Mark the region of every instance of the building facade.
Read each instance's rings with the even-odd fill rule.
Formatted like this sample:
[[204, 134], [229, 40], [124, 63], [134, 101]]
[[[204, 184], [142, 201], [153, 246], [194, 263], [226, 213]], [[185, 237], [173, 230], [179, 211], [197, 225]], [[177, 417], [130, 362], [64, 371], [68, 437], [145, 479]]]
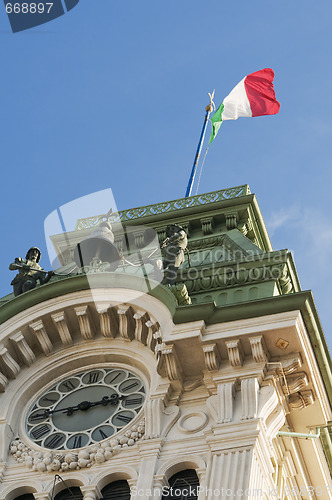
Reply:
[[[301, 290], [292, 256], [287, 250], [273, 251], [256, 198], [247, 185], [150, 206], [79, 220], [74, 232], [52, 237], [62, 267], [50, 281], [18, 296], [9, 295], [0, 300], [0, 500], [30, 499], [47, 500], [75, 497], [93, 500], [101, 498], [133, 499], [188, 498], [209, 499], [332, 498], [331, 468], [332, 464], [330, 423], [332, 419], [331, 361], [311, 293]], [[178, 224], [187, 232], [189, 252], [173, 286], [160, 284], [153, 247], [158, 239], [162, 244], [169, 224]], [[103, 221], [112, 222], [115, 246], [122, 260], [110, 271], [109, 262], [95, 258], [72, 272], [75, 248]]]

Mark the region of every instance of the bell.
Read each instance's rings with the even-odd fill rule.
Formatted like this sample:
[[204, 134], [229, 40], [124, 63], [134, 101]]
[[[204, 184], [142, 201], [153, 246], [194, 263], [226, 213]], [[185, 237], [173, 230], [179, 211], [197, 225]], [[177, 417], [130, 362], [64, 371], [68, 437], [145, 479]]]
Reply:
[[102, 262], [106, 262], [110, 264], [109, 271], [115, 271], [119, 265], [120, 261], [120, 255], [114, 244], [114, 235], [111, 229], [111, 224], [105, 221], [100, 224], [91, 234], [91, 235], [76, 246], [74, 253], [74, 260], [78, 267], [89, 266], [91, 262], [94, 258], [98, 258]]

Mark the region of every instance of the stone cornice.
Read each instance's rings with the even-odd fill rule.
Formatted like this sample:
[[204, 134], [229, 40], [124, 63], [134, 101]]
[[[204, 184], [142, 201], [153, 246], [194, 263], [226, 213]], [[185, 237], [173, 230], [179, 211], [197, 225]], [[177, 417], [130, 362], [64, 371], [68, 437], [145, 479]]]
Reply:
[[190, 213], [196, 206], [200, 211], [203, 206], [231, 200], [231, 204], [237, 198], [241, 198], [251, 194], [248, 184], [240, 186], [198, 195], [159, 203], [120, 211], [115, 214], [110, 216], [106, 215], [101, 215], [77, 220], [76, 230], [80, 230], [92, 227], [104, 220], [108, 220], [112, 223], [120, 221], [133, 223], [137, 219], [152, 217], [165, 214], [169, 218], [170, 213], [175, 211], [176, 213], [190, 210]]

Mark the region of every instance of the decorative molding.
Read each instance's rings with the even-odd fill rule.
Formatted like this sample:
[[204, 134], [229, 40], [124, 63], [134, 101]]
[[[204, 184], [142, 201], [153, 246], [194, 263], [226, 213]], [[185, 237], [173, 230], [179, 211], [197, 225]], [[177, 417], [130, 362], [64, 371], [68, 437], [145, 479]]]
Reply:
[[132, 426], [129, 430], [125, 430], [115, 437], [111, 437], [101, 443], [96, 443], [92, 446], [80, 451], [71, 450], [55, 451], [42, 451], [30, 448], [23, 442], [19, 439], [14, 440], [11, 445], [10, 452], [17, 462], [25, 465], [33, 471], [46, 472], [67, 471], [88, 468], [95, 464], [100, 464], [109, 460], [122, 449], [135, 445], [136, 442], [143, 437], [145, 430], [144, 418], [137, 424]]
[[178, 419], [180, 415], [180, 408], [176, 405], [170, 405], [172, 406], [167, 406], [163, 409], [162, 422], [162, 427], [161, 438], [165, 438], [170, 430], [174, 425]]
[[297, 370], [301, 368], [302, 364], [302, 361], [300, 353], [298, 353], [292, 357], [288, 359], [281, 359], [281, 363], [283, 371], [285, 375], [288, 375]]
[[6, 376], [1, 372], [0, 373], [0, 392], [5, 392], [6, 388], [8, 385], [8, 380]]
[[166, 375], [170, 381], [178, 380], [182, 380], [182, 373], [177, 355], [176, 353], [174, 344], [167, 345], [163, 343], [158, 344], [158, 355], [160, 356], [157, 368], [159, 374], [162, 369], [164, 365], [166, 371]]
[[279, 338], [275, 345], [279, 348], [283, 350], [287, 349], [288, 345], [289, 347], [289, 342], [287, 340], [280, 338]]
[[157, 234], [159, 242], [162, 243], [166, 238], [166, 227], [162, 227], [164, 228], [160, 228], [156, 229]]
[[250, 194], [250, 190], [248, 185], [244, 185], [236, 187], [208, 193], [155, 204], [112, 213], [111, 215], [107, 214], [99, 215], [93, 217], [78, 219], [75, 230], [83, 230], [97, 225], [104, 221], [110, 222], [111, 224], [119, 221], [123, 222], [175, 211], [177, 212], [182, 209], [186, 209], [190, 207], [206, 205], [208, 204], [240, 197]]
[[[249, 490], [250, 480], [253, 476], [255, 479], [255, 486], [260, 486], [259, 477], [260, 479], [260, 472], [258, 463], [253, 458], [253, 454], [251, 449], [239, 449], [241, 450], [212, 453], [210, 465], [210, 469], [206, 484], [207, 491], [220, 491], [229, 492]], [[224, 495], [218, 495], [209, 498], [228, 498]], [[242, 495], [237, 498], [250, 498], [246, 495]], [[236, 498], [234, 494], [230, 498]], [[201, 498], [206, 498], [206, 495]]]
[[254, 337], [249, 338], [249, 340], [252, 352], [252, 355], [256, 363], [263, 363], [267, 362], [269, 358], [269, 354], [265, 343], [263, 335], [259, 335]]
[[44, 354], [47, 355], [51, 353], [53, 349], [53, 346], [46, 331], [42, 320], [39, 320], [29, 325], [30, 330], [34, 333], [37, 339]]
[[209, 217], [202, 219], [201, 220], [202, 231], [204, 235], [209, 235], [213, 233], [214, 229], [214, 217], [212, 216], [213, 217]]
[[292, 394], [288, 397], [288, 403], [291, 409], [297, 410], [301, 410], [314, 403], [314, 399], [312, 391], [308, 390], [310, 391], [304, 391], [300, 393]]
[[148, 400], [145, 407], [145, 431], [144, 440], [165, 437], [178, 418], [179, 418], [180, 410], [177, 405], [172, 405], [167, 407], [166, 408], [162, 398], [159, 397]]
[[155, 399], [151, 399], [147, 401], [145, 408], [145, 432], [144, 439], [150, 439], [160, 437], [161, 431], [161, 417], [164, 406], [163, 400], [160, 398]]
[[186, 392], [190, 392], [194, 390], [198, 387], [204, 384], [202, 378], [199, 377], [192, 380], [186, 380], [184, 384], [183, 385], [183, 391]]
[[[211, 237], [202, 238], [193, 240], [189, 240], [188, 243], [187, 247], [189, 251], [196, 251], [201, 250], [207, 248], [213, 248], [217, 246], [226, 246], [227, 235], [223, 234], [221, 235], [215, 235]], [[245, 251], [242, 251], [244, 255], [245, 255]]]
[[269, 416], [268, 421], [265, 421], [267, 435], [270, 442], [275, 438], [278, 432], [282, 427], [285, 423], [286, 419], [284, 411], [282, 407], [278, 406], [276, 406]]
[[279, 401], [277, 393], [275, 387], [272, 385], [268, 385], [262, 387], [259, 392], [259, 404], [258, 417], [265, 422], [278, 405]]
[[80, 486], [80, 489], [83, 494], [83, 500], [98, 500], [103, 497], [102, 496], [101, 492], [97, 485], [90, 485], [86, 486]]
[[63, 345], [68, 346], [73, 344], [73, 342], [68, 326], [66, 317], [64, 311], [62, 311], [57, 313], [51, 314], [51, 317], [56, 328], [58, 332]]
[[103, 336], [107, 338], [108, 337], [115, 338], [118, 332], [118, 326], [119, 322], [117, 313], [115, 308], [110, 308], [109, 304], [96, 304], [96, 308], [99, 315], [100, 323], [100, 329]]
[[285, 384], [283, 387], [284, 392], [287, 394], [293, 394], [298, 392], [308, 386], [308, 378], [305, 372], [299, 372], [292, 375], [290, 375], [286, 376], [287, 386]]
[[219, 384], [218, 383], [217, 392], [218, 410], [217, 417], [217, 423], [227, 423], [232, 421], [233, 415], [233, 405], [235, 394], [235, 381]]
[[159, 335], [157, 332], [158, 332], [160, 327], [159, 323], [154, 320], [151, 318], [144, 324], [146, 325], [148, 329], [146, 341], [146, 345], [153, 351], [155, 351], [155, 346], [156, 348], [157, 343], [159, 343], [161, 338], [161, 331]]
[[241, 341], [238, 339], [231, 341], [226, 341], [225, 343], [228, 351], [228, 355], [230, 364], [234, 367], [238, 367], [243, 365], [244, 353], [242, 348]]
[[220, 356], [218, 350], [217, 344], [215, 343], [213, 344], [209, 344], [201, 346], [203, 350], [205, 363], [207, 370], [211, 371], [216, 370], [218, 370], [220, 365]]
[[237, 229], [238, 218], [238, 214], [235, 212], [231, 213], [227, 213], [225, 214], [226, 226], [227, 230]]
[[242, 411], [241, 420], [245, 420], [252, 419], [257, 417], [258, 405], [259, 384], [257, 378], [252, 378], [248, 379], [243, 379], [241, 382], [241, 389]]
[[75, 312], [78, 319], [81, 335], [85, 340], [93, 340], [95, 332], [94, 325], [90, 314], [89, 307], [88, 305], [82, 305], [84, 306], [74, 307]]
[[35, 359], [35, 355], [29, 346], [22, 333], [23, 332], [17, 332], [17, 333], [11, 336], [10, 339], [14, 345], [17, 352], [21, 360], [25, 365], [30, 366], [32, 365]]
[[289, 270], [287, 264], [284, 264], [280, 266], [280, 276], [279, 281], [281, 289], [283, 294], [288, 294], [294, 291], [293, 286], [293, 284], [291, 278], [289, 274]]
[[134, 241], [136, 248], [142, 248], [145, 246], [144, 239], [144, 234], [145, 234], [144, 230], [140, 229], [142, 230], [133, 231]]
[[147, 341], [148, 333], [148, 327], [146, 323], [149, 321], [149, 316], [147, 312], [143, 311], [137, 311], [133, 316], [133, 317], [135, 321], [135, 328], [134, 335], [135, 339], [142, 343], [144, 345], [146, 345]]
[[4, 346], [0, 346], [0, 366], [6, 377], [15, 379], [18, 374], [20, 370], [20, 367], [8, 351]]
[[124, 304], [118, 306], [117, 312], [119, 319], [119, 332], [121, 337], [127, 340], [131, 340], [134, 338], [135, 330], [135, 321], [133, 317], [134, 313], [132, 307], [128, 305]]
[[185, 434], [193, 434], [198, 432], [205, 428], [207, 424], [209, 419], [205, 412], [197, 411], [196, 412], [192, 412], [182, 416], [179, 420], [177, 424], [178, 428]]
[[192, 302], [190, 297], [188, 293], [188, 289], [184, 283], [178, 283], [173, 285], [172, 284], [169, 288], [169, 289], [173, 294], [176, 299], [179, 306], [184, 305], [191, 304]]

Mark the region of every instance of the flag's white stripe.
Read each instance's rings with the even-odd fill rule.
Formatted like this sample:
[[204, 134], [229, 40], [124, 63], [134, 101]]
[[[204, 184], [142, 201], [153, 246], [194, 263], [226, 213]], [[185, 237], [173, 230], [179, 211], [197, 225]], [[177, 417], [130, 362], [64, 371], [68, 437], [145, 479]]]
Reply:
[[240, 117], [252, 117], [252, 113], [249, 101], [246, 93], [245, 86], [244, 82], [246, 77], [238, 83], [227, 97], [223, 100], [224, 108], [222, 115], [222, 120], [234, 120]]

